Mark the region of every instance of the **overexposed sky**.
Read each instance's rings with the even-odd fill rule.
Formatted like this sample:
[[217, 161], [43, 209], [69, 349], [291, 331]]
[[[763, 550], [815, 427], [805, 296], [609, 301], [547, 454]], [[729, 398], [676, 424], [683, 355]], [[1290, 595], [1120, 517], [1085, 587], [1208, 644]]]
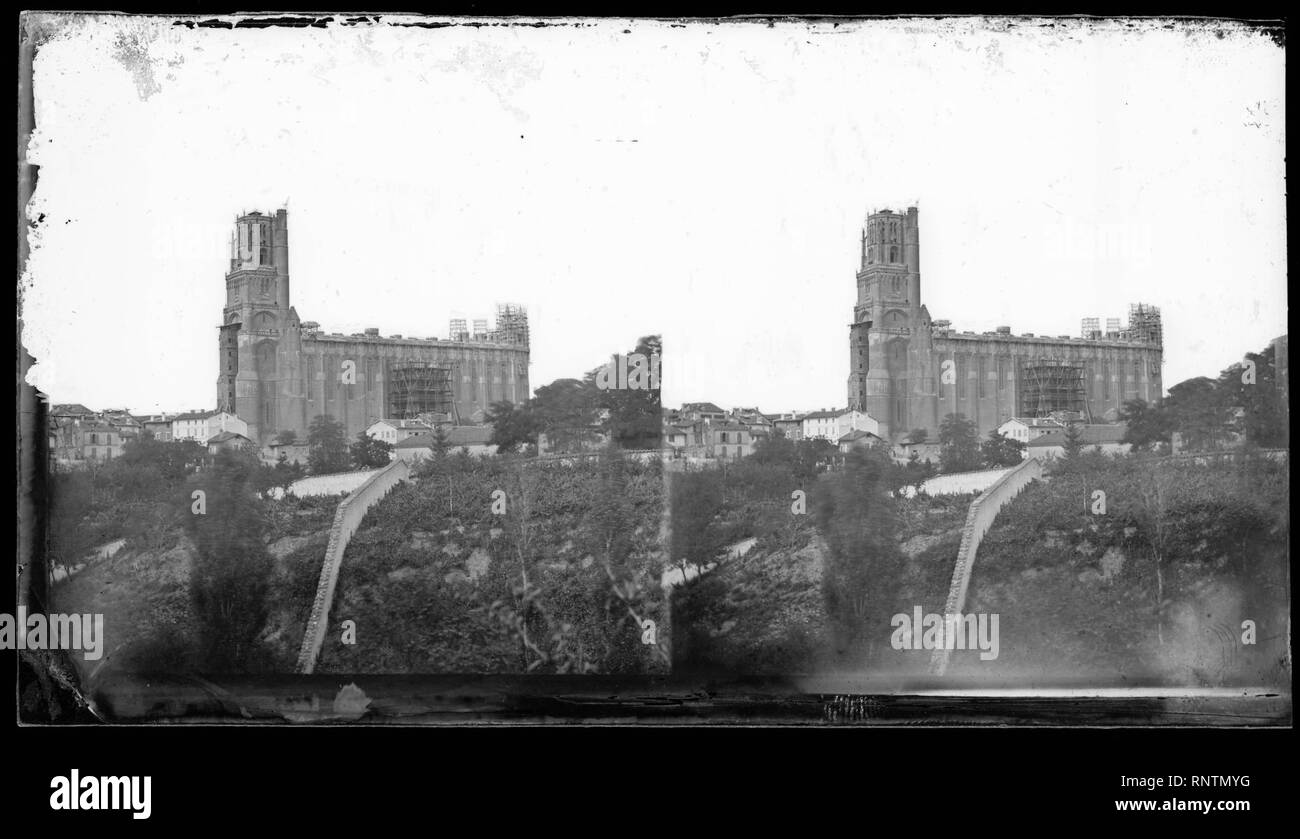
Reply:
[[445, 337], [450, 316], [491, 317], [497, 301], [526, 304], [532, 321], [532, 386], [579, 374], [652, 332], [665, 336], [664, 399], [803, 410], [844, 404], [860, 225], [869, 209], [920, 207], [922, 302], [958, 329], [1078, 335], [1082, 316], [1126, 318], [1128, 303], [1141, 300], [1164, 310], [1166, 386], [1196, 375], [1211, 375], [1286, 330], [1284, 49], [1244, 27], [959, 19], [816, 23], [577, 21], [563, 25], [418, 28], [386, 23], [322, 28], [191, 29], [157, 17], [68, 16], [50, 20], [35, 62], [36, 127], [28, 157], [41, 168], [29, 216], [40, 218], [24, 285], [25, 344], [39, 361], [31, 379], [55, 401], [145, 411], [213, 407], [230, 227], [238, 212], [289, 207], [291, 289], [298, 314], [330, 331]]

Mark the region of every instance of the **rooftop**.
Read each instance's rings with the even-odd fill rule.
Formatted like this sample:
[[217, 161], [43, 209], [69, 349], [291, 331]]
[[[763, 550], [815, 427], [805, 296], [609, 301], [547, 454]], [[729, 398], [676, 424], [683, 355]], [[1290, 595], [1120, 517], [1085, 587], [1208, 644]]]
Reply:
[[[493, 430], [490, 426], [457, 426], [445, 430], [445, 442], [450, 447], [490, 444]], [[410, 437], [395, 446], [399, 449], [424, 448], [433, 448], [435, 444], [435, 435], [431, 433], [422, 433]]]
[[1030, 428], [1041, 428], [1045, 427], [1060, 428], [1063, 424], [1059, 421], [1050, 417], [1012, 417], [1006, 422], [1017, 422], [1025, 425]]
[[[1094, 424], [1076, 426], [1080, 431], [1079, 441], [1083, 446], [1113, 443], [1121, 443], [1127, 431], [1127, 426], [1123, 424]], [[1066, 442], [1066, 434], [1064, 429], [1047, 433], [1028, 443], [1028, 447], [1064, 446]]]

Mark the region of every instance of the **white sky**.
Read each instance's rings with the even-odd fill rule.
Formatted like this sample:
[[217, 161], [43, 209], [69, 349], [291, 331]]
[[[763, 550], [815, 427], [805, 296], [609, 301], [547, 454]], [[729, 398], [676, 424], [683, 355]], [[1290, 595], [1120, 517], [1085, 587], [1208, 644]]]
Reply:
[[591, 22], [560, 26], [191, 30], [152, 18], [70, 18], [37, 53], [36, 131], [28, 156], [41, 167], [30, 216], [42, 215], [25, 284], [25, 342], [39, 363], [31, 379], [56, 401], [141, 411], [212, 407], [230, 225], [239, 211], [289, 206], [292, 299], [300, 316], [332, 331], [445, 337], [449, 316], [490, 317], [498, 300], [528, 305], [532, 331], [532, 386], [579, 374], [652, 332], [665, 336], [664, 399], [790, 410], [843, 405], [860, 224], [869, 208], [920, 206], [922, 297], [932, 315], [965, 329], [1078, 335], [1081, 316], [1125, 317], [1131, 300], [1163, 308], [1167, 384], [1214, 373], [1286, 331], [1284, 50], [1248, 30], [1061, 22], [1047, 27], [967, 20], [823, 24]]

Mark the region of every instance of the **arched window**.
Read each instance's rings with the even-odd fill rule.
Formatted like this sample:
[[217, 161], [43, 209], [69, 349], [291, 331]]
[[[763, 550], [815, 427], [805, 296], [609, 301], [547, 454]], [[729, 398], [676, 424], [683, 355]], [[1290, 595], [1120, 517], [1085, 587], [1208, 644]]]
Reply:
[[898, 256], [898, 250], [899, 250], [897, 246], [890, 246], [890, 263], [896, 263], [899, 261]]

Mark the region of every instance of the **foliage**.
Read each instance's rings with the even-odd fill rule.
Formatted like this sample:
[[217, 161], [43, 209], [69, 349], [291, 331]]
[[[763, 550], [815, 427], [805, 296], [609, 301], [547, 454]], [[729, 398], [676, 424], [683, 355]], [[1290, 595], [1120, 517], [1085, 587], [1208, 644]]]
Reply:
[[353, 465], [358, 469], [369, 469], [382, 467], [391, 462], [394, 449], [392, 444], [369, 435], [363, 430], [358, 432], [356, 440], [350, 445], [350, 454]]
[[1134, 399], [1124, 403], [1118, 418], [1127, 425], [1123, 443], [1131, 445], [1134, 450], [1148, 450], [1162, 443], [1169, 443], [1173, 427], [1173, 415], [1167, 411], [1163, 411], [1141, 399]]
[[441, 460], [447, 456], [450, 446], [446, 430], [443, 425], [436, 425], [433, 431], [431, 449], [434, 460]]
[[744, 483], [747, 468], [751, 469], [756, 466], [775, 466], [787, 473], [797, 484], [811, 480], [837, 458], [838, 450], [834, 444], [827, 440], [819, 438], [808, 440], [791, 440], [781, 436], [774, 435], [758, 441], [752, 454], [730, 468], [741, 469], [740, 480]]
[[1157, 405], [1149, 405], [1140, 399], [1125, 403], [1121, 416], [1129, 425], [1125, 441], [1140, 449], [1148, 449], [1161, 443], [1170, 443], [1174, 431], [1180, 435], [1184, 448], [1193, 451], [1212, 451], [1232, 445], [1238, 440], [1260, 447], [1286, 447], [1289, 437], [1288, 413], [1285, 398], [1278, 386], [1274, 349], [1271, 345], [1259, 353], [1246, 353], [1246, 361], [1253, 365], [1253, 382], [1246, 362], [1236, 363], [1221, 371], [1217, 378], [1193, 377], [1169, 388], [1169, 395]]
[[921, 444], [927, 441], [929, 431], [925, 428], [914, 428], [909, 432], [904, 442], [911, 444]]
[[905, 487], [910, 486], [919, 491], [921, 485], [927, 480], [937, 474], [937, 470], [928, 460], [921, 461], [918, 452], [912, 452], [906, 464], [891, 463], [891, 469], [889, 477], [889, 486], [892, 491], [897, 492]]
[[865, 647], [868, 659], [885, 633], [896, 588], [904, 563], [895, 538], [899, 525], [896, 509], [888, 487], [889, 460], [879, 452], [858, 450], [849, 454], [843, 470], [823, 476], [815, 487], [813, 510], [817, 526], [830, 551], [823, 572], [823, 593], [837, 648], [851, 654]]
[[524, 444], [536, 444], [541, 425], [536, 416], [526, 406], [518, 406], [506, 400], [501, 400], [490, 405], [484, 420], [493, 428], [491, 443], [496, 446], [499, 453], [508, 453], [516, 451]]
[[[516, 457], [474, 458], [459, 453], [419, 464], [415, 483], [400, 486], [369, 512], [351, 542], [338, 585], [350, 616], [369, 629], [355, 648], [327, 643], [320, 665], [321, 670], [357, 671], [588, 673], [644, 672], [667, 663], [657, 646], [643, 644], [639, 619], [653, 620], [666, 632], [659, 581], [664, 557], [659, 541], [663, 486], [662, 466], [621, 460], [617, 455], [565, 464]], [[493, 492], [501, 490], [504, 506], [493, 513]]]
[[993, 429], [989, 433], [988, 439], [981, 444], [981, 454], [985, 467], [994, 468], [1019, 465], [1024, 459], [1025, 444]]
[[[660, 447], [662, 431], [662, 409], [659, 389], [617, 389], [597, 390], [597, 405], [608, 412], [603, 424], [612, 441], [626, 449], [652, 449]], [[649, 362], [653, 356], [660, 356], [662, 370], [662, 339], [658, 334], [639, 338], [633, 352], [642, 355]], [[596, 371], [588, 372], [585, 382], [594, 386]]]
[[[1223, 668], [1254, 666], [1260, 659], [1221, 660], [1215, 648], [1185, 664], [1189, 617], [1193, 632], [1246, 618], [1285, 627], [1289, 597], [1289, 466], [1285, 460], [1250, 454], [1209, 462], [1164, 459], [1143, 453], [1115, 457], [1085, 451], [1068, 469], [1054, 463], [1047, 481], [1035, 482], [1005, 507], [981, 544], [969, 595], [977, 607], [996, 601], [1005, 613], [1014, 609], [1020, 625], [1035, 628], [1017, 639], [1005, 625], [1002, 648], [1009, 667], [1059, 668], [1052, 672], [1127, 683], [1136, 678], [1173, 679], [1177, 684], [1223, 684]], [[1231, 616], [1221, 613], [1226, 592]], [[1097, 501], [1104, 496], [1104, 513], [1098, 512]]]
[[266, 598], [272, 566], [261, 537], [267, 525], [264, 508], [257, 495], [259, 465], [255, 457], [243, 451], [223, 451], [216, 456], [213, 466], [194, 485], [205, 493], [205, 511], [198, 515], [187, 509], [184, 514], [196, 551], [190, 577], [190, 592], [200, 636], [198, 646], [204, 667], [219, 673], [257, 668], [261, 652], [255, 641], [267, 618], [268, 608]]
[[596, 425], [598, 393], [593, 384], [570, 378], [563, 378], [538, 388], [526, 407], [539, 431], [545, 433], [553, 451], [565, 453], [582, 450], [595, 439], [592, 428]]
[[942, 420], [939, 431], [940, 453], [940, 465], [942, 473], [952, 473], [976, 470], [980, 468], [981, 462], [980, 450], [975, 423], [959, 413], [950, 413]]
[[1074, 422], [1067, 422], [1064, 434], [1064, 441], [1062, 447], [1062, 455], [1066, 462], [1077, 460], [1083, 449], [1081, 424]]
[[350, 468], [350, 457], [343, 424], [329, 415], [317, 415], [310, 423], [308, 431], [308, 468], [312, 475], [328, 474], [346, 471]]

